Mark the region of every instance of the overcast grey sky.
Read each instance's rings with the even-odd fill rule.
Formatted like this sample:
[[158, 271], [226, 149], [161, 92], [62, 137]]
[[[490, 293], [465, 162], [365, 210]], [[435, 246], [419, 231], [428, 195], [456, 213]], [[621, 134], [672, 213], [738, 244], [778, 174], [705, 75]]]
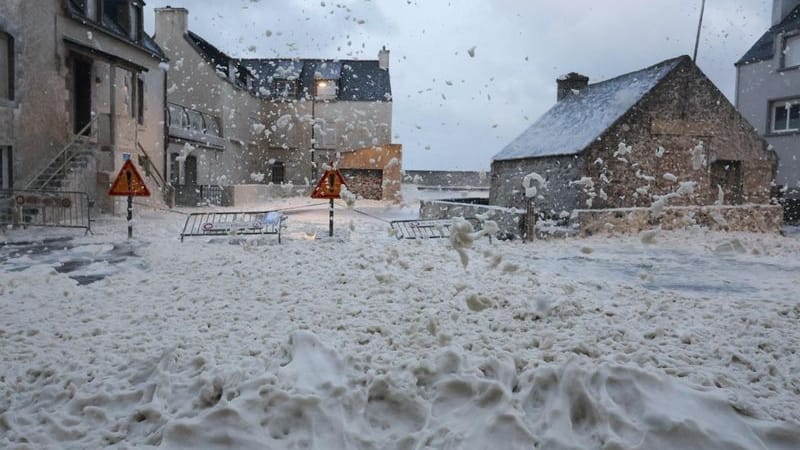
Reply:
[[[491, 158], [555, 103], [555, 78], [572, 70], [589, 76], [592, 83], [648, 66], [663, 60], [692, 52], [701, 0], [336, 0], [148, 0], [146, 22], [152, 33], [153, 9], [168, 5], [188, 8], [190, 28], [232, 56], [374, 59], [383, 44], [391, 51], [394, 141], [404, 145], [404, 169], [488, 170]], [[769, 26], [772, 0], [708, 0], [698, 59], [699, 66], [731, 100], [734, 96], [735, 70], [733, 65]], [[467, 51], [474, 47], [474, 57]]]

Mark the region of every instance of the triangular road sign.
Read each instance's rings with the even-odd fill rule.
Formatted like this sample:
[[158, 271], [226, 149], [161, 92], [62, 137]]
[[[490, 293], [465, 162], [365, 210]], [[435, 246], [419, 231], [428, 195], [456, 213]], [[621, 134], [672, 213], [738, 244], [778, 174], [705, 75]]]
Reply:
[[337, 169], [331, 168], [326, 170], [313, 191], [311, 197], [315, 199], [339, 199], [342, 185], [346, 186], [346, 183], [341, 173]]
[[150, 196], [150, 193], [143, 179], [136, 169], [131, 160], [126, 160], [108, 192], [109, 196]]

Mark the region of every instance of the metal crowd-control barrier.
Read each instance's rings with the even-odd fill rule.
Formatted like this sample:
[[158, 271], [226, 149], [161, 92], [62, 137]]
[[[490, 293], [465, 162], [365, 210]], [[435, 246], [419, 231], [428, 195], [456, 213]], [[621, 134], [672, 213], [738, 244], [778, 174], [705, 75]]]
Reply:
[[281, 232], [286, 216], [278, 211], [260, 211], [256, 212], [215, 212], [193, 213], [188, 216], [180, 236], [181, 242], [188, 236], [249, 235], [265, 235], [274, 234], [278, 236], [278, 242], [281, 243]]
[[43, 190], [0, 190], [0, 226], [23, 226], [77, 228], [85, 228], [87, 233], [91, 231], [91, 221], [90, 211], [92, 204], [86, 192]]
[[[421, 219], [417, 220], [396, 220], [390, 222], [393, 234], [398, 239], [421, 239], [444, 238], [449, 238], [450, 234], [450, 230], [453, 221], [450, 219]], [[464, 219], [472, 224], [473, 229], [481, 229], [481, 221], [473, 217], [468, 217]]]

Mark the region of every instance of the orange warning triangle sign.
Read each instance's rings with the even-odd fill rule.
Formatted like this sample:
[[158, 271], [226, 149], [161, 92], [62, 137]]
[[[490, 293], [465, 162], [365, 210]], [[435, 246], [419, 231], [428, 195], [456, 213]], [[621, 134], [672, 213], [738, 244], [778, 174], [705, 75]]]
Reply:
[[150, 193], [143, 179], [136, 169], [131, 160], [126, 160], [108, 192], [109, 196], [150, 196]]
[[337, 169], [331, 168], [326, 170], [313, 191], [311, 197], [315, 199], [339, 199], [342, 185], [346, 186], [346, 183], [341, 173]]

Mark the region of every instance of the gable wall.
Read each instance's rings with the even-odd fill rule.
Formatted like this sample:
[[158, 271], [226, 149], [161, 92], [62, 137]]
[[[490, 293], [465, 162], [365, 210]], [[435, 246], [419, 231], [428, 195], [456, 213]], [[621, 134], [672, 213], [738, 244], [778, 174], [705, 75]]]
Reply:
[[[681, 181], [693, 181], [697, 183], [694, 197], [670, 200], [670, 204], [713, 204], [718, 198], [718, 188], [711, 185], [710, 164], [717, 160], [731, 160], [742, 161], [744, 203], [768, 203], [775, 162], [771, 153], [766, 151], [766, 144], [718, 90], [687, 58], [636, 106], [624, 116], [582, 154], [585, 169], [583, 176], [591, 177], [595, 183], [594, 193], [584, 190], [581, 194], [581, 203], [594, 208], [610, 208], [650, 206], [655, 197], [676, 191]], [[697, 170], [693, 169], [691, 149], [703, 141], [705, 163]], [[623, 156], [625, 161], [613, 157], [621, 142], [633, 147], [631, 154]], [[664, 173], [674, 174], [678, 179], [674, 181], [663, 178]], [[658, 148], [665, 150], [661, 158], [656, 155]], [[609, 179], [608, 183], [601, 180], [601, 173]], [[591, 206], [585, 203], [594, 195]]]

